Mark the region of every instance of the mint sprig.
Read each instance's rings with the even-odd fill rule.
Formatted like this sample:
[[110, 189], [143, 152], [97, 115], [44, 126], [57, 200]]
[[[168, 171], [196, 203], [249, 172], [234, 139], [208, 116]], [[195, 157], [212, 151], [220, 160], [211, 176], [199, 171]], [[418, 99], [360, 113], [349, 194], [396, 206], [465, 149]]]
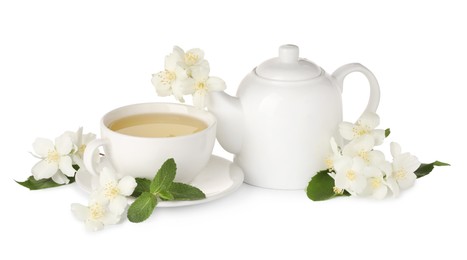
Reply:
[[151, 216], [159, 200], [171, 201], [176, 200], [197, 200], [206, 198], [205, 194], [199, 189], [193, 186], [187, 184], [175, 182], [174, 181], [176, 174], [176, 164], [173, 158], [171, 158], [164, 162], [164, 163], [158, 171], [152, 181], [147, 179], [140, 178], [136, 178], [137, 186], [132, 195], [137, 198], [130, 206], [128, 210], [127, 216], [130, 221], [136, 223], [143, 222]]

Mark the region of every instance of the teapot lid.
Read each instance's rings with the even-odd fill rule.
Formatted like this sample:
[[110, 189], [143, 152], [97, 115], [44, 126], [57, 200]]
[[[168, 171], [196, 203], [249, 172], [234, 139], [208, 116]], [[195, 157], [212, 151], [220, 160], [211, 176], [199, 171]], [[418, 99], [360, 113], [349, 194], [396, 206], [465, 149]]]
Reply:
[[295, 45], [288, 44], [280, 46], [278, 57], [267, 60], [258, 66], [255, 70], [257, 75], [263, 78], [274, 80], [287, 81], [296, 81], [312, 79], [321, 75], [322, 69], [315, 64], [307, 60], [299, 58], [299, 48]]

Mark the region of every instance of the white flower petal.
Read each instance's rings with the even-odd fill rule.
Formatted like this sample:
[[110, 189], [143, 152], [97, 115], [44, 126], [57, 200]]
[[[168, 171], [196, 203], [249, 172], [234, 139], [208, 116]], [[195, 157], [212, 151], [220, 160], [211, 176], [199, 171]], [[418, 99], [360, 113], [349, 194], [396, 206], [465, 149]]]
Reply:
[[52, 176], [52, 179], [55, 183], [60, 184], [68, 184], [70, 180], [67, 178], [68, 177], [61, 172], [59, 170], [57, 173]]
[[174, 52], [166, 56], [165, 61], [165, 69], [167, 70], [174, 71], [176, 67], [181, 60], [181, 56], [176, 52]]
[[100, 173], [99, 175], [100, 175], [99, 179], [100, 183], [101, 186], [105, 186], [108, 184], [114, 185], [117, 186], [117, 181], [116, 174], [112, 169], [108, 167], [104, 167]]
[[183, 49], [178, 46], [174, 46], [173, 48], [173, 52], [180, 56], [180, 57], [184, 57], [185, 53]]
[[359, 151], [363, 150], [364, 151], [369, 151], [373, 149], [375, 144], [374, 140], [375, 139], [368, 135], [363, 135], [351, 142], [355, 142], [355, 144], [354, 144], [357, 150]]
[[79, 127], [79, 128], [76, 133], [75, 133], [72, 135], [70, 135], [72, 139], [73, 144], [74, 144], [79, 147], [83, 142], [82, 137], [83, 139], [83, 127]]
[[393, 158], [395, 158], [401, 154], [401, 147], [398, 143], [394, 142], [391, 142], [390, 145], [390, 150]]
[[73, 143], [72, 139], [69, 135], [65, 134], [62, 134], [62, 135], [56, 138], [55, 141], [55, 147], [57, 152], [61, 155], [66, 155], [70, 153], [72, 151], [73, 147]]
[[351, 140], [354, 138], [354, 134], [353, 129], [354, 125], [351, 123], [347, 122], [343, 122], [339, 124], [339, 131], [342, 137], [347, 140]]
[[351, 168], [352, 164], [352, 158], [346, 156], [342, 156], [333, 162], [334, 164], [334, 168], [336, 171], [337, 172], [343, 172]]
[[335, 176], [335, 187], [342, 189], [348, 189], [349, 185], [348, 186], [348, 181], [344, 173], [337, 173]]
[[226, 89], [226, 85], [224, 81], [221, 79], [217, 77], [209, 77], [207, 81], [206, 82], [209, 93], [211, 91], [222, 91]]
[[352, 160], [352, 170], [359, 174], [363, 174], [363, 170], [365, 166], [365, 161], [360, 157], [354, 157]]
[[183, 80], [188, 78], [188, 76], [187, 72], [184, 68], [180, 66], [176, 66], [173, 71], [175, 73], [177, 81], [178, 80]]
[[209, 67], [203, 66], [196, 66], [191, 69], [191, 74], [193, 79], [197, 81], [205, 81], [208, 79], [209, 73], [210, 72]]
[[171, 83], [163, 79], [168, 76], [165, 75], [169, 72], [163, 71], [156, 74], [153, 74], [151, 81], [156, 91], [159, 96], [169, 96], [172, 94]]
[[368, 152], [368, 158], [370, 162], [370, 164], [378, 166], [386, 162], [385, 159], [384, 153], [380, 151], [376, 150], [371, 150], [373, 151]]
[[125, 196], [130, 196], [133, 192], [137, 185], [137, 184], [134, 177], [129, 176], [125, 176], [120, 180], [118, 184], [118, 188], [121, 194]]
[[126, 197], [119, 195], [118, 195], [109, 202], [109, 211], [117, 215], [121, 215], [124, 211], [128, 205], [128, 200]]
[[405, 171], [413, 173], [420, 167], [421, 164], [417, 158], [417, 157], [414, 156], [408, 153], [404, 156], [403, 162]]
[[34, 142], [32, 146], [33, 146], [34, 152], [42, 158], [48, 157], [47, 156], [50, 151], [54, 151], [55, 149], [53, 142], [51, 140], [43, 138], [37, 138]]
[[368, 166], [370, 167], [365, 167], [363, 171], [363, 175], [367, 177], [381, 177], [382, 175], [381, 171], [377, 168], [373, 166]]
[[182, 80], [176, 82], [176, 84], [174, 84], [174, 89], [176, 89], [177, 93], [179, 93], [182, 95], [186, 95], [193, 94], [195, 91], [195, 82], [193, 79], [189, 78]]
[[106, 211], [101, 219], [102, 223], [105, 225], [111, 225], [115, 224], [119, 222], [121, 218], [121, 215], [116, 214], [111, 211]]
[[61, 156], [59, 162], [59, 169], [66, 175], [70, 177], [72, 177], [75, 175], [76, 171], [72, 166], [72, 158], [71, 160], [70, 156]]
[[379, 125], [380, 121], [379, 117], [376, 113], [370, 112], [365, 112], [359, 119], [358, 121], [360, 125], [365, 126], [366, 126], [370, 129], [374, 129]]
[[45, 160], [41, 160], [33, 166], [32, 171], [33, 176], [36, 180], [50, 178], [57, 172], [58, 168], [58, 164], [53, 162], [50, 163]]
[[82, 141], [81, 145], [85, 145], [92, 141], [96, 139], [96, 135], [92, 133], [88, 133], [83, 135], [82, 136]]
[[334, 155], [340, 155], [339, 148], [336, 142], [334, 137], [331, 137], [330, 142], [331, 148]]
[[194, 64], [190, 64], [192, 65], [196, 64], [204, 60], [204, 53], [201, 49], [197, 48], [193, 48], [195, 49], [191, 49], [186, 52], [185, 56], [193, 55], [194, 56], [198, 58]]
[[374, 139], [374, 145], [381, 145], [383, 142], [385, 138], [385, 130], [380, 129], [376, 129], [372, 131], [371, 134]]
[[384, 199], [386, 197], [387, 193], [387, 186], [383, 184], [379, 187], [379, 188], [373, 191], [372, 197], [376, 199]]
[[206, 92], [202, 90], [198, 90], [200, 91], [196, 91], [193, 95], [193, 105], [196, 107], [201, 109], [205, 107], [206, 106], [205, 101]]
[[389, 176], [392, 174], [392, 168], [391, 163], [387, 161], [384, 161], [382, 162], [378, 165], [377, 166], [383, 173]]
[[78, 220], [82, 221], [86, 221], [89, 217], [90, 211], [88, 207], [81, 204], [76, 203], [72, 203], [74, 204], [71, 204], [71, 210], [73, 214]]
[[400, 191], [399, 185], [398, 185], [396, 180], [392, 177], [387, 177], [386, 180], [387, 185], [392, 192], [393, 193], [393, 197], [397, 197], [399, 195]]
[[98, 231], [102, 229], [103, 229], [104, 225], [102, 222], [89, 219], [85, 221], [85, 223], [86, 229], [93, 232]]
[[397, 183], [399, 184], [400, 189], [405, 190], [403, 189], [407, 189], [413, 186], [415, 182], [416, 178], [416, 176], [413, 172], [411, 173], [406, 173], [404, 177], [405, 178], [397, 179]]
[[358, 174], [357, 173], [355, 180], [351, 182], [351, 186], [354, 192], [358, 193], [357, 194], [362, 192], [365, 190], [367, 183], [367, 182], [366, 178]]

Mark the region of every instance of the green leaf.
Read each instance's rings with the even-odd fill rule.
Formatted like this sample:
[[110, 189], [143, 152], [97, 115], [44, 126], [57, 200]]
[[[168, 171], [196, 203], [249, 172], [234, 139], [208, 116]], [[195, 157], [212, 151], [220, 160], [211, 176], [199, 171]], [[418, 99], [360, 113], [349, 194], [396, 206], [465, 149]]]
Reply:
[[206, 198], [206, 195], [199, 189], [193, 186], [187, 184], [175, 182], [173, 182], [169, 190], [172, 195], [173, 195], [175, 201], [176, 200], [197, 200]]
[[334, 192], [334, 188], [335, 184], [334, 179], [328, 174], [328, 170], [322, 170], [317, 173], [310, 181], [307, 188], [307, 195], [311, 200], [316, 201], [321, 201], [333, 198], [337, 196], [348, 196], [350, 195], [347, 191], [342, 194], [338, 194]]
[[[50, 188], [62, 186], [67, 185], [67, 184], [59, 184], [52, 180], [52, 178], [36, 180], [33, 176], [30, 176], [27, 180], [22, 182], [16, 181], [19, 184], [31, 190], [37, 190]], [[68, 184], [70, 184], [76, 181], [74, 177], [68, 177], [69, 181], [70, 180]]]
[[175, 162], [173, 158], [171, 158], [164, 162], [164, 163], [158, 171], [150, 185], [150, 191], [152, 194], [156, 194], [163, 190], [168, 190], [170, 187], [175, 177], [176, 171], [176, 166]]
[[424, 164], [422, 163], [419, 168], [415, 171], [415, 175], [419, 178], [423, 177], [429, 174], [434, 168], [434, 166], [450, 166], [450, 164], [438, 161], [435, 161], [435, 162], [428, 164]]
[[136, 198], [140, 196], [143, 192], [148, 192], [150, 191], [150, 187], [151, 181], [147, 179], [143, 178], [135, 178], [137, 185], [135, 188], [134, 192], [131, 195], [131, 196]]
[[149, 218], [154, 210], [157, 204], [157, 200], [156, 196], [152, 194], [147, 192], [143, 192], [130, 206], [127, 213], [127, 217], [131, 222], [135, 223], [139, 223]]
[[[59, 184], [52, 180], [52, 178], [43, 179], [37, 180], [33, 177], [35, 176], [30, 176], [26, 181], [20, 182], [15, 180], [17, 183], [31, 190], [37, 190], [51, 188], [62, 186], [74, 183], [75, 181], [75, 177], [67, 177], [70, 181], [66, 184]], [[79, 165], [75, 164], [71, 166], [73, 167], [76, 172], [80, 169]]]
[[391, 133], [390, 128], [386, 128], [388, 129], [385, 129], [385, 137], [388, 137], [390, 134]]
[[158, 194], [161, 199], [170, 201], [173, 200], [174, 200], [174, 196], [171, 193], [171, 192], [165, 190], [161, 190]]

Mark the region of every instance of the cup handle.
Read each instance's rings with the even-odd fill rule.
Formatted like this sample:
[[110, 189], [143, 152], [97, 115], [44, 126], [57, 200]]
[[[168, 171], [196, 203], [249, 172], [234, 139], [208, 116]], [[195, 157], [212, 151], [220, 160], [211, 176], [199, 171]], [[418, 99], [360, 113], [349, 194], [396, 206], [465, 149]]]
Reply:
[[332, 75], [336, 80], [342, 93], [343, 90], [343, 81], [347, 75], [353, 72], [360, 72], [365, 75], [369, 82], [370, 88], [370, 97], [366, 108], [364, 112], [373, 112], [375, 113], [378, 107], [380, 99], [380, 90], [379, 85], [376, 78], [372, 72], [362, 65], [358, 63], [347, 64], [342, 66], [335, 71]]
[[83, 159], [84, 165], [88, 171], [92, 174], [97, 176], [98, 174], [96, 168], [96, 164], [94, 160], [94, 155], [98, 150], [99, 147], [104, 146], [109, 144], [108, 139], [96, 139], [87, 144], [83, 157]]

